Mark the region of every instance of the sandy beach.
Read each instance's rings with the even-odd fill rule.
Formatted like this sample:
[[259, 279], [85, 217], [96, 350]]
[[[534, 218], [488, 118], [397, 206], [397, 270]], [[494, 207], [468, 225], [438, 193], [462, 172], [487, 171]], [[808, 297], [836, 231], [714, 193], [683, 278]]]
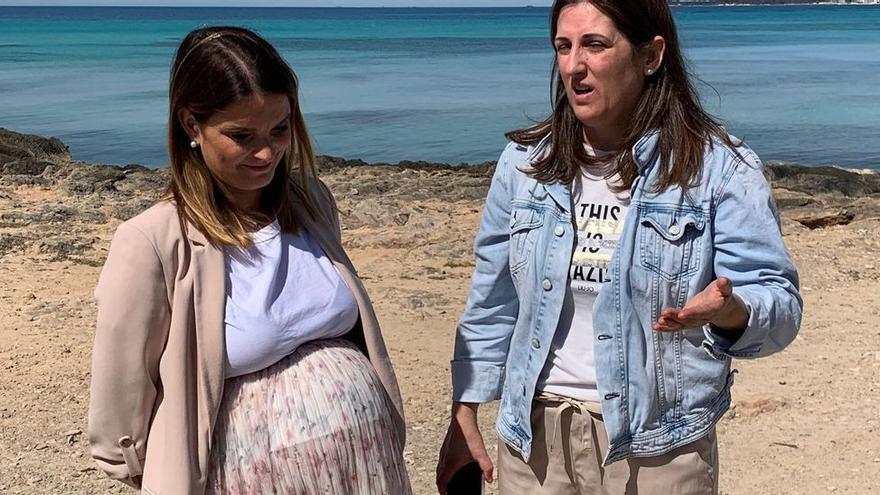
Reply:
[[[785, 240], [800, 271], [805, 314], [800, 336], [785, 352], [757, 361], [738, 361], [733, 407], [719, 424], [722, 493], [730, 495], [781, 494], [873, 494], [880, 490], [880, 175], [773, 164], [768, 170], [781, 211]], [[133, 166], [122, 168], [73, 162], [63, 142], [0, 130], [0, 414], [0, 494], [63, 494], [134, 493], [97, 470], [89, 457], [86, 430], [90, 357], [95, 311], [92, 293], [116, 225], [154, 203], [166, 185], [167, 171]], [[473, 265], [471, 248], [493, 164], [462, 168], [414, 162], [387, 165], [323, 158], [320, 173], [335, 194], [341, 210], [345, 245], [372, 297], [400, 380], [406, 408], [409, 439], [405, 455], [416, 495], [436, 493], [433, 482], [436, 457], [448, 420], [450, 392], [449, 366], [456, 321], [464, 305]], [[494, 404], [480, 410], [486, 439], [494, 453]]]

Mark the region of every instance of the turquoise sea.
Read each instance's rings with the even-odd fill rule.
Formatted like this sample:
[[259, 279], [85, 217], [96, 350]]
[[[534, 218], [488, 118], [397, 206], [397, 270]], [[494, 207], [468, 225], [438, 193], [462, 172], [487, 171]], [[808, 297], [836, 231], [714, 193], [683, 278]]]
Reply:
[[[552, 53], [547, 34], [547, 8], [440, 9], [254, 8], [208, 8], [0, 7], [0, 127], [61, 138], [70, 145], [74, 158], [101, 163], [164, 165], [167, 79], [170, 60], [178, 41], [194, 27], [218, 24], [242, 25], [258, 30], [278, 47], [297, 72], [302, 85], [302, 104], [319, 153], [374, 161], [423, 160], [453, 162], [478, 162], [495, 159], [504, 145], [504, 132], [545, 116], [549, 108], [549, 73]], [[775, 6], [771, 7], [691, 7], [674, 9], [677, 22], [706, 107], [766, 159], [880, 169], [880, 6]]]

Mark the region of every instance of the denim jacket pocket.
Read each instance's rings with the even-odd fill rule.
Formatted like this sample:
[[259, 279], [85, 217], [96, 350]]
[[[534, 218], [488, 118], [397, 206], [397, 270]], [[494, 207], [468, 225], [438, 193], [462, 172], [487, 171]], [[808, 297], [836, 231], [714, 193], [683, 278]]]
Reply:
[[642, 267], [659, 275], [668, 282], [691, 276], [700, 269], [700, 248], [702, 236], [705, 226], [705, 216], [702, 210], [684, 207], [670, 207], [651, 205], [639, 205], [639, 257]]
[[509, 255], [510, 271], [512, 275], [515, 275], [528, 263], [531, 252], [536, 242], [536, 238], [541, 227], [544, 221], [542, 211], [536, 209], [519, 207], [514, 206], [511, 212], [510, 227], [510, 251]]

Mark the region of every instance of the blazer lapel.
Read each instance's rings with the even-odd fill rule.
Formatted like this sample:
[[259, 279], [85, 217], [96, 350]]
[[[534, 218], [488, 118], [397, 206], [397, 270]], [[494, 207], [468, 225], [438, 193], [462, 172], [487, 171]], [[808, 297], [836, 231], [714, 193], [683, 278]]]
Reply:
[[225, 301], [225, 268], [223, 251], [210, 243], [202, 233], [191, 225], [187, 225], [187, 236], [190, 242], [191, 254], [190, 268], [193, 276], [193, 301], [197, 348], [198, 393], [203, 396], [199, 403], [204, 405], [199, 412], [199, 422], [205, 421], [212, 429], [222, 399], [225, 376], [225, 336], [224, 323]]

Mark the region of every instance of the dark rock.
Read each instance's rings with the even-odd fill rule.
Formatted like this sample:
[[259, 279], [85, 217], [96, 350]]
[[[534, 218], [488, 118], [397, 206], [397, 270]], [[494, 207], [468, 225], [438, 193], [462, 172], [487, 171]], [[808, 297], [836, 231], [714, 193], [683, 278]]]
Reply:
[[24, 148], [20, 148], [16, 146], [9, 144], [0, 141], [0, 155], [16, 160], [20, 158], [25, 158], [34, 157], [34, 153], [29, 151]]
[[93, 208], [82, 209], [64, 206], [46, 206], [40, 211], [30, 215], [32, 223], [45, 224], [51, 224], [68, 223], [75, 220], [87, 222], [93, 224], [101, 224], [106, 222], [107, 218], [105, 214]]
[[94, 239], [85, 240], [73, 238], [63, 238], [59, 239], [48, 239], [40, 243], [39, 248], [40, 252], [52, 255], [52, 259], [58, 261], [68, 259], [72, 256], [80, 255], [92, 247], [94, 243]]
[[32, 186], [47, 187], [53, 185], [52, 181], [42, 176], [22, 175], [6, 175], [0, 177], [3, 183], [14, 186]]
[[801, 207], [808, 206], [816, 202], [814, 199], [807, 197], [799, 196], [801, 197], [776, 197], [776, 203], [779, 209], [788, 209]]
[[25, 237], [16, 235], [6, 234], [0, 234], [0, 256], [17, 250], [27, 245], [29, 239]]
[[17, 133], [0, 127], [0, 154], [18, 157], [29, 157], [44, 158], [54, 156], [58, 156], [69, 158], [69, 147], [57, 138], [45, 138], [40, 136]]
[[838, 212], [832, 213], [817, 214], [798, 218], [794, 218], [795, 221], [811, 229], [822, 228], [837, 225], [846, 225], [852, 222], [855, 217], [854, 213], [844, 210]]
[[131, 195], [157, 197], [164, 193], [170, 182], [170, 171], [168, 168], [156, 169], [151, 169], [138, 165], [129, 165], [123, 168], [124, 174], [123, 178], [114, 183], [114, 191]]
[[42, 174], [45, 170], [53, 165], [51, 162], [45, 161], [37, 158], [27, 157], [6, 163], [2, 168], [2, 175], [19, 175], [38, 176]]
[[379, 167], [390, 167], [397, 171], [410, 170], [433, 171], [452, 171], [474, 176], [491, 176], [494, 171], [495, 166], [495, 162], [485, 162], [477, 164], [469, 164], [465, 163], [453, 164], [433, 162], [404, 160], [395, 164], [391, 164], [382, 162], [368, 163], [359, 159], [347, 159], [339, 157], [321, 155], [316, 157], [319, 170], [329, 170], [337, 168], [368, 167], [372, 168]]
[[318, 156], [316, 159], [319, 170], [330, 170], [336, 168], [340, 168], [369, 165], [362, 160], [350, 160], [339, 157], [329, 156]]
[[15, 227], [26, 226], [30, 224], [32, 220], [30, 214], [17, 211], [11, 211], [0, 214], [0, 227]]
[[147, 209], [156, 203], [156, 200], [146, 199], [133, 199], [128, 201], [122, 202], [114, 206], [111, 212], [111, 217], [125, 221], [133, 217]]
[[408, 213], [400, 213], [396, 215], [395, 214], [394, 219], [395, 223], [400, 226], [403, 226], [407, 224], [410, 218], [410, 214]]
[[836, 167], [810, 167], [781, 163], [770, 163], [767, 168], [766, 173], [773, 186], [804, 193], [813, 194], [821, 193], [842, 194], [848, 197], [857, 197], [876, 194], [880, 194], [880, 173], [860, 173]]
[[89, 194], [100, 191], [115, 191], [114, 184], [125, 177], [125, 171], [118, 167], [103, 165], [93, 165], [75, 168], [63, 182], [63, 190], [69, 194], [77, 196]]

